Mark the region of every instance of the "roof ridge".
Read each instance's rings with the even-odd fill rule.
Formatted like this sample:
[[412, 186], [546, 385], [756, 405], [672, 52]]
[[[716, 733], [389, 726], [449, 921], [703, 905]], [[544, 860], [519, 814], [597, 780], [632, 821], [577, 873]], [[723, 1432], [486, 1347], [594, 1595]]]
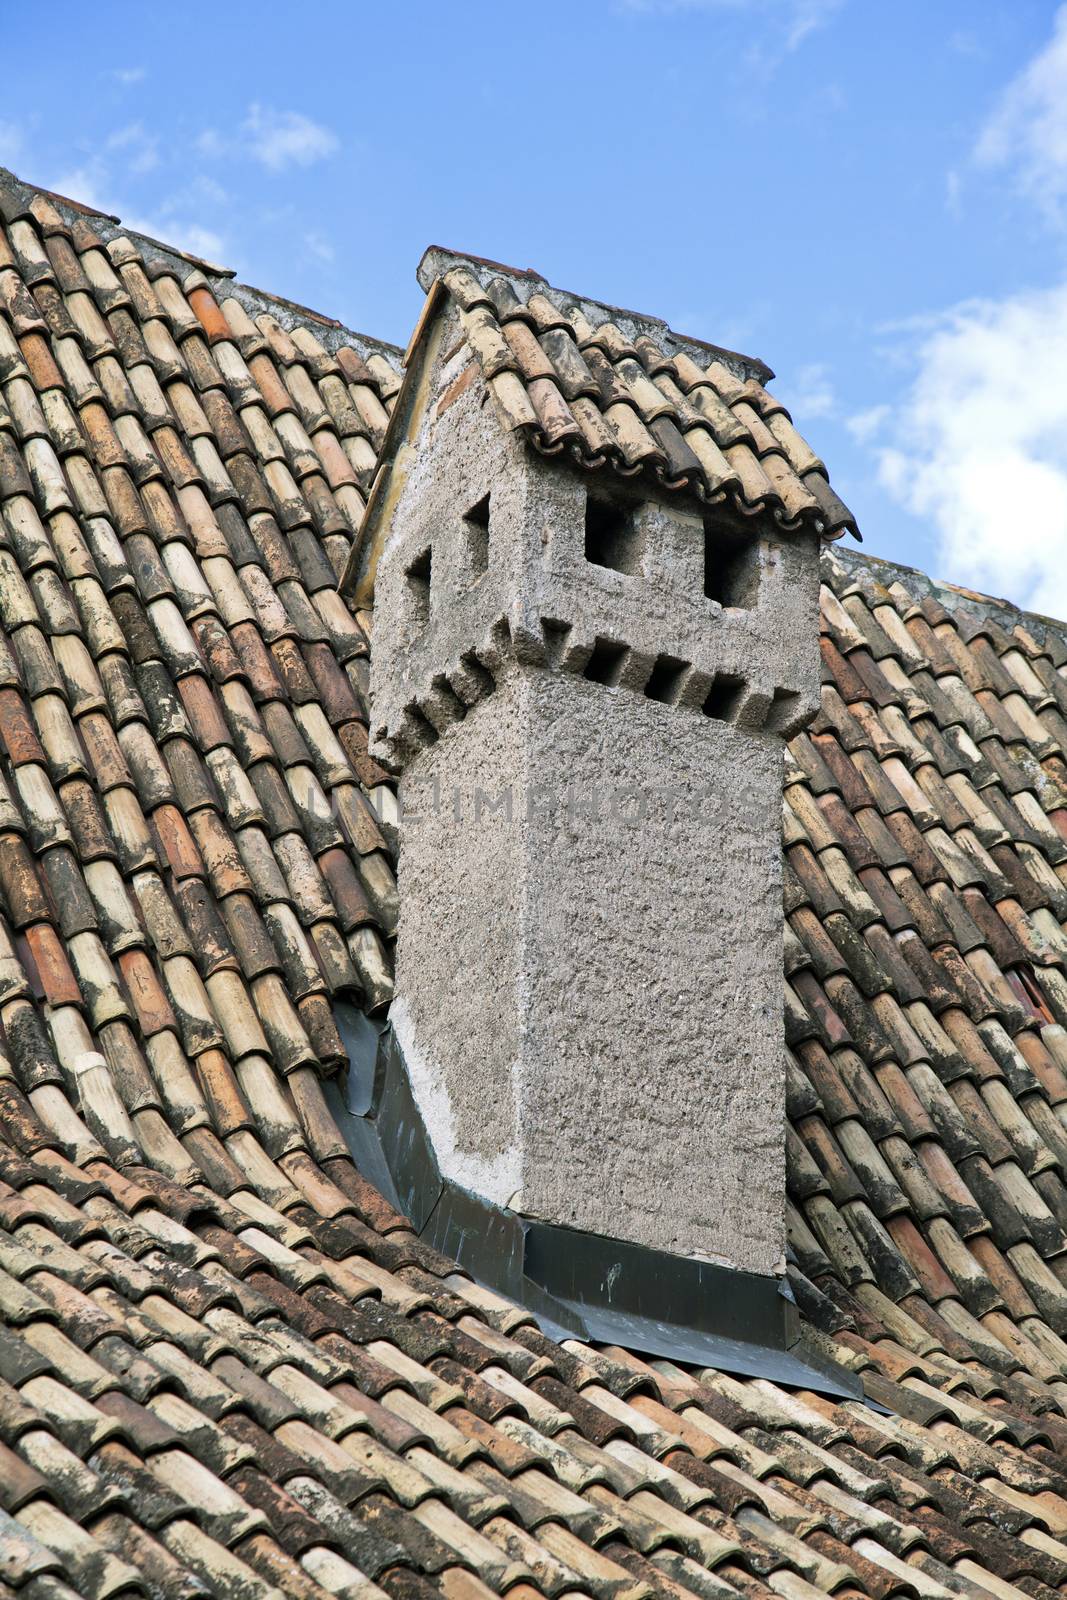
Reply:
[[51, 201], [59, 211], [73, 213], [75, 217], [91, 217], [103, 224], [99, 231], [106, 244], [119, 237], [126, 237], [141, 245], [147, 245], [165, 260], [187, 263], [190, 268], [202, 272], [215, 292], [235, 296], [247, 309], [259, 313], [271, 311], [287, 331], [297, 324], [310, 319], [320, 326], [323, 341], [333, 355], [340, 343], [348, 343], [363, 356], [375, 352], [387, 352], [397, 359], [403, 354], [402, 347], [351, 327], [327, 314], [283, 296], [242, 282], [234, 270], [208, 260], [167, 241], [124, 224], [119, 216], [21, 178], [7, 167], [0, 166], [0, 191], [10, 185], [15, 186], [19, 203], [26, 204], [26, 194], [39, 194]]
[[775, 373], [762, 359], [674, 329], [664, 318], [616, 305], [553, 284], [534, 268], [519, 268], [439, 245], [430, 245], [424, 252], [416, 272], [420, 286], [427, 291], [435, 278], [442, 277], [452, 266], [464, 266], [472, 271], [484, 288], [491, 278], [503, 276], [526, 283], [546, 296], [560, 310], [563, 303], [578, 306], [590, 322], [597, 326], [606, 321], [633, 325], [635, 332], [670, 341], [678, 351], [698, 357], [701, 353], [710, 352], [712, 357], [722, 360], [743, 378], [754, 377], [764, 384], [774, 379]]
[[855, 566], [885, 568], [918, 585], [924, 594], [949, 605], [955, 610], [967, 609], [983, 620], [1004, 622], [1008, 618], [1032, 624], [1036, 623], [1046, 630], [1054, 631], [1067, 645], [1067, 620], [1025, 608], [1012, 601], [934, 577], [920, 568], [886, 558], [855, 546], [841, 545], [824, 549], [823, 561], [837, 561], [850, 568]]

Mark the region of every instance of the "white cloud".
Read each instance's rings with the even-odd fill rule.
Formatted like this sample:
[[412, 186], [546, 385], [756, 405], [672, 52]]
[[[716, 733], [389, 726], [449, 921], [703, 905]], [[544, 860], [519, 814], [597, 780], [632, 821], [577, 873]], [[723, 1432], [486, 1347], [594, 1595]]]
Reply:
[[914, 376], [903, 403], [889, 414], [881, 407], [853, 419], [852, 430], [860, 439], [879, 430], [886, 442], [877, 452], [879, 479], [888, 492], [911, 513], [933, 524], [938, 536], [938, 559], [945, 574], [971, 587], [1002, 595], [1030, 608], [1067, 618], [1067, 317], [1066, 283], [1050, 289], [1023, 292], [1000, 301], [969, 301], [949, 310], [916, 341]]
[[216, 179], [200, 173], [178, 188], [158, 198], [154, 210], [163, 217], [186, 212], [201, 214], [208, 208], [218, 208], [227, 204], [229, 200], [228, 192]]
[[308, 166], [333, 154], [339, 147], [339, 140], [332, 130], [295, 111], [281, 111], [253, 102], [235, 134], [229, 137], [213, 127], [203, 129], [195, 140], [196, 149], [204, 158], [215, 159], [236, 156], [254, 160], [270, 171], [279, 172], [294, 166]]
[[[930, 526], [936, 538], [939, 570], [958, 581], [1067, 620], [1067, 288], [1061, 267], [1051, 287], [1024, 289], [998, 299], [969, 299], [934, 315], [923, 313], [877, 331], [892, 341], [886, 356], [888, 364], [910, 363], [903, 396], [899, 403], [873, 405], [845, 422], [856, 441], [872, 450], [881, 484], [898, 503]], [[1020, 195], [1052, 223], [1067, 219], [1067, 3], [1056, 10], [1050, 40], [1003, 91], [976, 145], [977, 163], [1004, 170]], [[960, 204], [959, 177], [949, 174], [949, 206]]]
[[859, 443], [870, 442], [884, 426], [891, 413], [891, 408], [888, 404], [882, 403], [873, 405], [847, 419], [845, 424], [848, 430]]
[[211, 178], [198, 177], [182, 188], [158, 198], [148, 211], [123, 198], [122, 179], [127, 173], [147, 170], [128, 158], [131, 151], [143, 151], [143, 131], [138, 124], [120, 130], [101, 141], [100, 152], [78, 167], [65, 169], [46, 181], [46, 187], [82, 204], [120, 218], [124, 228], [217, 263], [226, 255], [226, 238], [203, 220], [208, 207], [220, 208], [227, 200], [226, 191]]
[[1008, 169], [1020, 191], [1049, 216], [1060, 215], [1067, 196], [1067, 5], [1061, 5], [1054, 18], [1052, 38], [1003, 91], [976, 144], [975, 155], [979, 165]]
[[332, 154], [338, 147], [338, 139], [332, 131], [297, 112], [278, 112], [255, 103], [250, 106], [241, 130], [246, 151], [269, 170], [280, 171], [290, 166], [307, 166]]
[[955, 53], [964, 57], [982, 57], [985, 53], [981, 41], [977, 33], [968, 29], [957, 29], [950, 34], [948, 40], [948, 46]]
[[144, 80], [147, 74], [145, 66], [133, 66], [113, 70], [111, 77], [122, 87], [130, 87]]
[[198, 152], [205, 157], [214, 158], [224, 155], [227, 150], [226, 142], [215, 128], [208, 128], [201, 131], [194, 142]]
[[225, 242], [222, 235], [193, 221], [168, 221], [166, 242], [217, 264], [225, 252]]
[[835, 411], [836, 399], [827, 368], [822, 362], [813, 362], [800, 367], [788, 388], [790, 410], [795, 416], [804, 419], [831, 415]]
[[305, 249], [309, 255], [322, 262], [328, 264], [333, 262], [335, 258], [335, 250], [330, 240], [315, 230], [307, 232], [304, 236]]
[[46, 176], [43, 186], [60, 195], [77, 201], [84, 206], [109, 214], [116, 214], [114, 205], [105, 198], [105, 192], [110, 181], [106, 166], [97, 158], [92, 158], [81, 166], [62, 169], [56, 176]]
[[122, 216], [123, 227], [133, 233], [144, 234], [167, 246], [190, 253], [218, 265], [225, 252], [225, 241], [222, 235], [186, 216], [173, 214], [164, 207], [153, 214]]
[[0, 120], [0, 164], [7, 165], [16, 161], [19, 157], [22, 147], [22, 135], [16, 124], [6, 121]]
[[963, 214], [963, 206], [962, 202], [963, 186], [960, 174], [956, 169], [949, 169], [945, 177], [945, 197], [946, 209], [950, 217], [958, 220]]
[[147, 133], [142, 123], [138, 121], [116, 130], [104, 142], [104, 149], [113, 152], [123, 152], [123, 168], [137, 175], [141, 175], [154, 169], [159, 163], [158, 139]]
[[763, 13], [782, 31], [775, 55], [790, 53], [799, 47], [809, 35], [827, 23], [832, 15], [844, 4], [846, 0], [621, 0], [621, 9], [633, 12], [653, 14], [664, 14], [701, 11], [705, 12], [746, 11]]
[[792, 13], [786, 33], [785, 46], [787, 51], [795, 50], [812, 33], [827, 23], [832, 15], [844, 0], [793, 0], [790, 9]]

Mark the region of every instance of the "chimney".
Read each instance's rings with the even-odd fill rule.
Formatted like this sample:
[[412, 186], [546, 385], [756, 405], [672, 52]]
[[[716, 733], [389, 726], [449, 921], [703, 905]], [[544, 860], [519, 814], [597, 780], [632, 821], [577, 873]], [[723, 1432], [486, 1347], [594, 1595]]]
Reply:
[[400, 917], [392, 1027], [442, 1180], [518, 1218], [771, 1277], [783, 1271], [785, 1240], [785, 1053], [782, 1006], [781, 797], [784, 741], [808, 721], [818, 705], [818, 540], [848, 518], [815, 457], [761, 386], [762, 364], [674, 335], [666, 325], [555, 291], [536, 276], [431, 249], [419, 270], [428, 298], [345, 591], [366, 606], [373, 593], [372, 750], [401, 773]]

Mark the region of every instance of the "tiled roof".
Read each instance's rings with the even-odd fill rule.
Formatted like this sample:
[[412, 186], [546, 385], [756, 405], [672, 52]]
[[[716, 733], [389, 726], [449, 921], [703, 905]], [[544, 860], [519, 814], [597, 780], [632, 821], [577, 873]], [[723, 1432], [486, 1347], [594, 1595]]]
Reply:
[[587, 470], [609, 467], [624, 478], [646, 473], [670, 491], [685, 492], [708, 504], [724, 503], [742, 515], [772, 514], [783, 529], [809, 528], [828, 538], [857, 530], [853, 515], [830, 487], [825, 465], [795, 429], [783, 403], [768, 393], [759, 379], [773, 376], [760, 362], [677, 335], [662, 322], [589, 302], [555, 289], [533, 272], [520, 272], [433, 249], [425, 256], [420, 276], [431, 287], [436, 273], [460, 308], [461, 324], [507, 427], [520, 430], [544, 454], [566, 453]]
[[823, 718], [792, 745], [785, 792], [792, 1283], [824, 1351], [862, 1375], [870, 1406], [543, 1336], [526, 1313], [477, 1287], [417, 1238], [354, 1167], [320, 1084], [339, 1057], [340, 1002], [384, 1003], [393, 897], [389, 852], [367, 798], [388, 788], [363, 747], [366, 636], [334, 594], [394, 384], [388, 352], [229, 284], [221, 275], [6, 182], [0, 188], [0, 625], [0, 1600], [120, 1600], [127, 1596], [392, 1600], [704, 1600], [915, 1595], [1042, 1596], [1067, 1592], [1067, 1042], [1067, 641], [1061, 629], [844, 552], [826, 557]]
[[819, 719], [790, 745], [785, 787], [787, 1034], [792, 1048], [790, 1189], [796, 1262], [858, 1326], [869, 1314], [919, 1350], [930, 1337], [956, 1356], [1064, 1397], [1067, 1329], [1067, 981], [1067, 643], [1063, 627], [956, 589], [938, 588], [920, 575], [843, 552], [823, 558], [823, 706]]

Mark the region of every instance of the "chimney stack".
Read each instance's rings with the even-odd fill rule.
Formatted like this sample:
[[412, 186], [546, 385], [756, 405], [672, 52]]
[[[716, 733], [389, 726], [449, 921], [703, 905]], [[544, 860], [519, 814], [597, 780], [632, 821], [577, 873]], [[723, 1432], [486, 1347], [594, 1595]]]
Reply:
[[666, 326], [553, 291], [537, 276], [429, 251], [419, 272], [429, 293], [347, 591], [374, 605], [372, 750], [401, 772], [400, 918], [392, 1024], [442, 1177], [518, 1216], [769, 1276], [784, 1269], [785, 1052], [782, 1011], [781, 793], [783, 744], [817, 709], [818, 546], [840, 508], [816, 459], [759, 383], [765, 367], [674, 335]]

